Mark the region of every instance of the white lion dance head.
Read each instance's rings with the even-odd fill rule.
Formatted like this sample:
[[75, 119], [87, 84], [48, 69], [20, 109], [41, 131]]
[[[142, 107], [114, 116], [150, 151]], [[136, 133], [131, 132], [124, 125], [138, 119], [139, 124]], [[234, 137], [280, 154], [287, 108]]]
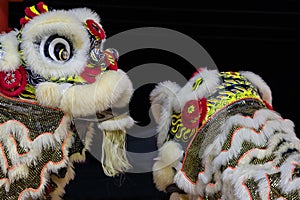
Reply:
[[[93, 134], [97, 129], [103, 133], [102, 158], [102, 165], [105, 173], [110, 176], [114, 176], [127, 170], [130, 166], [126, 157], [125, 148], [125, 129], [133, 125], [133, 120], [125, 114], [117, 116], [112, 113], [112, 107], [123, 107], [129, 102], [133, 88], [128, 76], [117, 66], [118, 52], [114, 49], [103, 49], [106, 36], [97, 14], [88, 8], [79, 8], [67, 10], [54, 10], [41, 2], [36, 5], [25, 8], [25, 16], [20, 20], [22, 27], [0, 35], [0, 178], [0, 193], [1, 199], [26, 199], [61, 198], [64, 192], [64, 187], [74, 176], [73, 161], [84, 161], [84, 151], [89, 148]], [[84, 135], [79, 137], [78, 128], [74, 122], [75, 118], [84, 119], [77, 122], [84, 127]], [[91, 116], [95, 116], [95, 120], [89, 120]]]

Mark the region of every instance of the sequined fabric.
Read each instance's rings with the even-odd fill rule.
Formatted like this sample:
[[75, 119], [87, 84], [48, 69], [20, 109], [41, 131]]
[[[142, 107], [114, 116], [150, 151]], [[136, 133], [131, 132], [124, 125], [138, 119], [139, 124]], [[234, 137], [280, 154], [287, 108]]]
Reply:
[[[294, 132], [293, 123], [284, 119], [278, 114], [263, 100], [257, 88], [238, 72], [222, 72], [218, 74], [221, 81], [212, 91], [210, 95], [206, 96], [207, 102], [207, 110], [206, 117], [200, 122], [198, 127], [190, 130], [182, 124], [184, 115], [180, 113], [173, 113], [167, 139], [181, 144], [185, 151], [181, 167], [174, 179], [179, 188], [183, 189], [188, 193], [205, 200], [216, 199], [248, 199], [259, 200], [264, 199], [273, 200], [284, 199], [291, 200], [300, 199], [299, 191], [300, 171], [300, 151], [299, 140]], [[197, 78], [191, 89], [195, 90], [204, 82]]]
[[[207, 122], [200, 130], [194, 138], [186, 152], [186, 157], [182, 169], [186, 175], [192, 182], [196, 183], [198, 177], [198, 173], [204, 170], [204, 167], [200, 158], [204, 152], [207, 146], [213, 142], [221, 131], [221, 127], [226, 119], [236, 114], [241, 113], [245, 116], [252, 116], [257, 109], [264, 108], [264, 106], [262, 102], [258, 100], [254, 99], [244, 99], [246, 100], [239, 101], [235, 103], [230, 105], [222, 110], [209, 120]], [[235, 166], [236, 159], [232, 159], [229, 163], [229, 165]], [[246, 148], [243, 152], [252, 148], [252, 145], [242, 145]], [[226, 142], [223, 147], [226, 148]]]
[[[68, 158], [68, 147], [66, 143], [70, 136], [66, 126], [64, 113], [60, 110], [42, 106], [28, 101], [22, 101], [10, 98], [0, 95], [0, 161], [1, 165], [0, 172], [0, 192], [1, 200], [18, 199], [29, 199], [31, 195], [38, 194], [45, 197], [48, 195], [46, 190], [51, 183], [46, 180], [51, 174], [57, 174], [57, 176], [64, 176], [65, 173], [63, 169], [67, 166]], [[78, 152], [80, 144], [69, 153]], [[54, 188], [56, 184], [52, 184]]]

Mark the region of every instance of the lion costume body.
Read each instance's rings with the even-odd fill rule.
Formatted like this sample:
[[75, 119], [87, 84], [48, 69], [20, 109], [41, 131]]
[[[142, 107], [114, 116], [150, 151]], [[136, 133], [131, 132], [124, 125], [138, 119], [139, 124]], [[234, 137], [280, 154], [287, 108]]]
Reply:
[[271, 107], [272, 101], [271, 90], [262, 78], [255, 74], [247, 71], [235, 72], [221, 72], [204, 68], [199, 70], [183, 88], [173, 82], [167, 81], [158, 84], [150, 94], [152, 112], [158, 124], [157, 144], [159, 148], [159, 153], [153, 167], [153, 176], [156, 186], [160, 191], [173, 192], [170, 199], [212, 199], [239, 200], [254, 199], [259, 200], [300, 199], [300, 142], [294, 131], [294, 125], [292, 121], [283, 118]]
[[41, 2], [25, 9], [25, 17], [20, 20], [22, 29], [0, 34], [0, 195], [2, 200], [15, 199], [60, 199], [64, 193], [64, 187], [74, 177], [73, 162], [85, 161], [84, 151], [90, 147], [92, 137], [95, 132], [103, 133], [102, 158], [103, 171], [109, 176], [114, 176], [130, 168], [125, 151], [125, 137], [126, 129], [133, 125], [133, 120], [125, 114], [117, 116], [112, 113], [112, 107], [124, 107], [129, 101], [132, 91], [132, 84], [128, 77], [117, 65], [118, 52], [113, 49], [103, 50], [106, 35], [100, 23], [99, 15], [87, 8], [81, 8], [66, 10], [54, 10]]

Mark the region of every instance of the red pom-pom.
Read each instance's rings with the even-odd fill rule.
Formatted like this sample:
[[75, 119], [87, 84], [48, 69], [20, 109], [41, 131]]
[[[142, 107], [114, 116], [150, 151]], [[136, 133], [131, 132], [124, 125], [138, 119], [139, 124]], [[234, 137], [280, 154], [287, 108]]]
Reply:
[[17, 69], [17, 70], [9, 72], [0, 72], [0, 92], [7, 96], [12, 97], [19, 95], [25, 88], [27, 82], [26, 73], [25, 69], [21, 66]]

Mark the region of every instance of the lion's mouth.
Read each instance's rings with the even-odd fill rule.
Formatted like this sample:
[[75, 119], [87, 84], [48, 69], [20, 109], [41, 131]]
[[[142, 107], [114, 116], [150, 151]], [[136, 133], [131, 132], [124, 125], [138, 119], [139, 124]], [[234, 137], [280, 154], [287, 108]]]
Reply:
[[99, 66], [97, 66], [93, 68], [87, 67], [85, 67], [83, 72], [80, 74], [80, 78], [81, 77], [88, 83], [92, 83], [96, 81], [96, 76], [97, 76], [103, 71], [101, 67]]
[[90, 55], [89, 64], [85, 67], [83, 71], [80, 75], [81, 78], [88, 83], [92, 83], [96, 81], [96, 77], [101, 73], [108, 70], [113, 70], [117, 71], [118, 69], [117, 61], [119, 56], [117, 51], [115, 49], [109, 48], [102, 52], [96, 54], [95, 51], [91, 51]]

